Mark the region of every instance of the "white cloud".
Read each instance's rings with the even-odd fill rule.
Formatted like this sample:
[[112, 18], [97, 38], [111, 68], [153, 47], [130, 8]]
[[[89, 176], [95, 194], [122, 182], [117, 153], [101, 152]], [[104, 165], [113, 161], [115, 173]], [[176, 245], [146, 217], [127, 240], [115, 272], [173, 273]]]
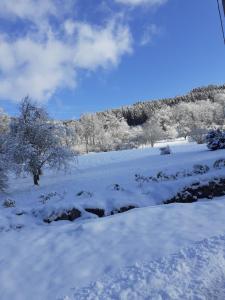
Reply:
[[73, 35], [75, 30], [76, 25], [74, 21], [70, 19], [66, 20], [64, 23], [64, 27], [65, 33], [69, 35]]
[[[23, 97], [28, 94], [36, 100], [41, 101], [48, 100], [59, 88], [75, 88], [77, 84], [77, 78], [80, 69], [94, 71], [99, 68], [110, 68], [118, 65], [122, 57], [126, 54], [132, 53], [132, 36], [129, 29], [129, 26], [123, 23], [123, 14], [112, 17], [110, 21], [104, 25], [98, 26], [85, 22], [81, 22], [75, 18], [74, 4], [76, 5], [77, 0], [0, 0], [0, 18], [4, 19], [8, 22], [18, 22], [29, 21], [15, 38], [10, 32], [0, 32], [0, 99], [8, 99], [18, 101]], [[164, 3], [168, 0], [113, 0], [119, 3], [134, 6], [143, 5], [156, 6]], [[150, 42], [153, 35], [158, 34], [158, 29], [154, 24], [145, 29], [140, 44], [143, 46]], [[53, 16], [54, 22], [51, 21]]]
[[47, 37], [45, 41], [41, 42], [30, 37], [20, 38], [13, 42], [2, 37], [0, 41], [0, 98], [7, 98], [13, 100], [19, 100], [27, 94], [40, 101], [50, 98], [57, 89], [65, 87], [74, 88], [76, 85], [76, 74], [79, 69], [95, 70], [100, 67], [104, 68], [117, 65], [122, 55], [131, 51], [131, 38], [127, 26], [117, 26], [114, 22], [110, 22], [106, 27], [94, 28], [87, 24], [81, 23], [77, 24], [75, 41], [71, 42], [58, 39], [55, 37]]
[[167, 2], [167, 0], [115, 0], [115, 2], [127, 5], [136, 6], [143, 5], [156, 6], [161, 5]]
[[154, 36], [160, 35], [161, 31], [161, 29], [157, 26], [154, 24], [150, 24], [152, 25], [147, 26], [145, 29], [141, 38], [140, 45], [142, 46], [146, 46], [147, 44], [151, 43]]
[[10, 16], [14, 16], [12, 17], [17, 18], [29, 20], [33, 21], [42, 19], [49, 15], [56, 15], [58, 10], [57, 11], [56, 1], [50, 0], [1, 0], [0, 3], [0, 16], [3, 17], [7, 18]]
[[80, 69], [91, 70], [93, 71], [99, 68], [106, 68], [117, 65], [123, 55], [132, 51], [132, 38], [128, 26], [121, 23], [121, 20], [112, 20], [101, 26], [95, 26], [88, 23], [80, 22], [71, 19], [67, 19], [61, 24], [53, 28], [48, 19], [50, 15], [60, 16], [61, 7], [54, 6], [57, 0], [0, 0], [0, 15], [5, 13], [4, 17], [17, 18], [31, 21], [37, 30], [33, 31], [33, 27], [28, 27], [24, 34], [13, 40], [9, 33], [0, 34], [0, 98], [18, 101], [23, 97], [28, 94], [36, 100], [43, 101], [50, 98], [59, 88], [72, 88], [76, 87], [78, 73]]
[[28, 94], [38, 100], [43, 100], [50, 97], [54, 91], [62, 86], [71, 87], [75, 87], [75, 71], [70, 62], [71, 62], [73, 55], [72, 49], [57, 40], [49, 40], [44, 44], [38, 43], [29, 38], [23, 38], [12, 43], [5, 41], [2, 42], [0, 48], [0, 57], [4, 57], [0, 62], [0, 97], [4, 98], [8, 98], [12, 100], [20, 100], [24, 95]]
[[93, 27], [88, 24], [82, 23], [78, 23], [76, 26], [78, 37], [75, 54], [75, 63], [78, 67], [93, 70], [99, 67], [106, 68], [111, 65], [117, 65], [121, 56], [126, 53], [130, 53], [132, 51], [131, 46], [131, 41], [132, 39], [128, 27], [118, 24], [114, 21], [108, 23], [108, 25], [102, 28], [97, 27]]

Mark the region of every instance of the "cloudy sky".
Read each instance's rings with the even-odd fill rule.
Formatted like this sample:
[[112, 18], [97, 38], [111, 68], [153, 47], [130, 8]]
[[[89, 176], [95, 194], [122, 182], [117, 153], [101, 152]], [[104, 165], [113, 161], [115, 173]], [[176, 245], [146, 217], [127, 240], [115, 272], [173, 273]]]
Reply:
[[197, 86], [225, 83], [225, 51], [221, 37], [216, 1], [212, 0], [105, 0], [0, 0], [0, 106], [10, 113], [14, 115], [18, 103], [24, 96], [29, 95], [36, 101], [46, 106], [52, 116], [60, 119], [75, 118], [85, 112], [97, 111], [128, 104], [141, 100], [179, 95]]

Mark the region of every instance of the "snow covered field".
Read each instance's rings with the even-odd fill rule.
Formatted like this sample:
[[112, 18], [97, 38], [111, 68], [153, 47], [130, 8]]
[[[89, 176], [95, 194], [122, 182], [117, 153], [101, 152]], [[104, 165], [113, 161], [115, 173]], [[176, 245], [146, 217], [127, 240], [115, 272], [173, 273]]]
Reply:
[[[68, 174], [46, 171], [41, 179], [39, 187], [34, 187], [31, 178], [11, 178], [10, 189], [6, 194], [0, 194], [0, 300], [83, 299], [225, 299], [225, 239], [224, 234], [225, 196], [210, 200], [206, 199], [192, 204], [179, 204], [163, 205], [163, 201], [172, 197], [184, 187], [197, 181], [205, 182], [214, 176], [223, 176], [225, 168], [218, 170], [212, 167], [216, 159], [224, 158], [224, 150], [208, 151], [205, 145], [188, 144], [184, 142], [171, 144], [172, 155], [160, 157], [158, 147], [132, 150], [84, 155], [78, 158], [78, 164], [73, 166]], [[135, 181], [135, 174], [146, 176], [154, 176], [161, 171], [167, 174], [191, 172], [195, 164], [205, 164], [211, 169], [205, 174], [194, 174], [188, 177], [182, 176], [175, 180], [165, 180], [142, 183]], [[44, 223], [43, 219], [50, 215], [74, 207], [82, 211], [82, 216], [73, 222], [63, 221]], [[84, 208], [102, 208], [108, 217], [100, 218], [93, 214], [86, 212]], [[110, 211], [130, 205], [138, 207], [125, 213], [110, 216]], [[6, 208], [2, 205], [6, 198], [15, 200], [15, 207]]]

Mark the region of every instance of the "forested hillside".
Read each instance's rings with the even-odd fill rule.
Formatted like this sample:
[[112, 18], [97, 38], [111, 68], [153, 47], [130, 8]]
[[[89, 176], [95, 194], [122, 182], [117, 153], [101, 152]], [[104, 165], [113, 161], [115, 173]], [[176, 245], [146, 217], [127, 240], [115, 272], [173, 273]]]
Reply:
[[125, 118], [129, 126], [134, 126], [141, 125], [151, 118], [155, 111], [159, 110], [167, 106], [172, 107], [177, 105], [181, 103], [195, 103], [202, 100], [209, 100], [212, 102], [216, 101], [216, 95], [225, 93], [225, 84], [223, 85], [211, 85], [204, 87], [196, 88], [187, 94], [182, 96], [177, 96], [173, 98], [168, 98], [156, 100], [152, 100], [140, 101], [134, 104], [129, 106], [125, 106], [118, 109], [111, 110], [116, 116]]
[[[133, 148], [146, 144], [150, 144], [154, 146], [155, 142], [160, 140], [171, 139], [182, 137], [191, 139], [200, 143], [204, 142], [205, 135], [209, 129], [220, 128], [224, 128], [225, 114], [225, 85], [218, 86], [214, 85], [208, 85], [210, 86], [194, 89], [186, 95], [166, 99], [138, 102], [132, 105], [95, 113], [88, 113], [81, 116], [79, 120], [65, 120], [67, 121], [51, 120], [60, 128], [62, 144], [72, 148], [80, 153], [95, 151], [94, 152], [126, 149]], [[0, 113], [1, 122], [0, 131], [6, 131], [10, 122], [10, 118], [3, 112]]]
[[220, 86], [214, 85], [210, 85], [206, 87], [195, 88], [189, 93], [183, 96], [179, 96], [172, 98], [138, 102], [132, 105], [93, 114], [86, 114], [81, 116], [80, 120], [71, 120], [62, 122], [65, 128], [67, 139], [67, 143], [72, 143], [78, 151], [104, 151], [122, 149], [136, 147], [142, 144], [150, 143], [153, 147], [156, 140], [169, 139], [179, 137], [191, 138], [202, 144], [204, 140], [204, 135], [210, 128], [220, 128], [224, 126], [225, 96], [225, 84]]

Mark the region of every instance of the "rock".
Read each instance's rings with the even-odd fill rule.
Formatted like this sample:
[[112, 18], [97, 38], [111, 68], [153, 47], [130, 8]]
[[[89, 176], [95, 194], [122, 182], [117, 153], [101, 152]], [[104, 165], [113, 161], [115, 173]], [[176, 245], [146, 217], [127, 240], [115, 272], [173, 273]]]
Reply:
[[65, 211], [58, 215], [53, 215], [49, 217], [46, 219], [44, 219], [44, 222], [49, 223], [53, 222], [54, 221], [59, 221], [64, 220], [73, 221], [78, 218], [81, 217], [81, 213], [78, 209], [74, 208], [73, 209], [66, 211]]
[[16, 206], [16, 202], [15, 201], [10, 199], [6, 199], [5, 201], [4, 199], [3, 206], [5, 208], [12, 208]]
[[105, 216], [105, 212], [104, 209], [94, 208], [85, 208], [85, 212], [86, 211], [93, 214], [97, 215], [99, 217], [104, 217]]
[[219, 197], [225, 195], [225, 178], [214, 178], [214, 179], [208, 182], [201, 185], [199, 184], [200, 185], [193, 184], [189, 187], [184, 188], [183, 190], [174, 197], [166, 201], [164, 201], [164, 204], [179, 203], [190, 203], [198, 201], [198, 199], [201, 199], [206, 198], [211, 199], [214, 197]]
[[118, 209], [113, 210], [111, 213], [111, 215], [113, 215], [119, 213], [123, 213], [130, 210], [137, 208], [137, 207], [130, 205], [131, 206], [123, 207], [122, 207]]

